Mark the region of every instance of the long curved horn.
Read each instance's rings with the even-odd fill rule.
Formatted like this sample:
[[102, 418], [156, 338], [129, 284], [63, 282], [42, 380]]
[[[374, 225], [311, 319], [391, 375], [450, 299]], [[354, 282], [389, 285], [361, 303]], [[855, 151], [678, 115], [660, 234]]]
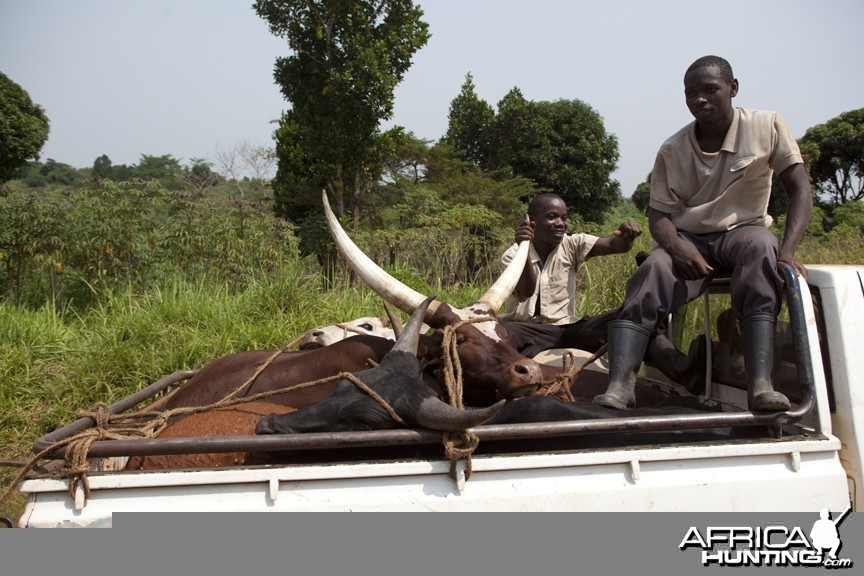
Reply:
[[521, 242], [513, 259], [508, 265], [496, 281], [477, 302], [487, 304], [493, 313], [496, 313], [503, 305], [515, 288], [523, 271], [528, 258], [530, 243], [528, 240]]
[[[358, 248], [344, 231], [330, 208], [326, 192], [322, 188], [322, 199], [329, 228], [338, 248], [354, 271], [376, 292], [386, 301], [390, 302], [406, 313], [411, 314], [424, 299], [423, 295], [400, 282], [385, 272]], [[477, 302], [485, 304], [493, 312], [497, 312], [514, 289], [521, 275], [528, 258], [530, 241], [522, 241], [513, 259], [495, 282]], [[427, 318], [431, 318], [437, 310], [440, 302], [432, 302], [428, 309]]]
[[447, 431], [459, 431], [481, 425], [491, 419], [507, 401], [501, 400], [495, 404], [486, 408], [461, 410], [433, 397], [423, 399], [416, 415], [416, 420], [422, 427], [434, 430]]
[[[411, 314], [419, 307], [426, 297], [397, 280], [383, 270], [355, 245], [342, 228], [332, 211], [329, 204], [326, 191], [322, 189], [322, 198], [327, 222], [336, 245], [351, 267], [366, 284], [384, 299], [406, 313]], [[432, 301], [427, 311], [427, 317], [433, 316], [440, 303]]]
[[428, 296], [412, 314], [404, 329], [391, 349], [391, 351], [402, 351], [416, 356], [419, 339], [420, 330], [425, 314], [430, 303], [434, 300], [435, 296]]

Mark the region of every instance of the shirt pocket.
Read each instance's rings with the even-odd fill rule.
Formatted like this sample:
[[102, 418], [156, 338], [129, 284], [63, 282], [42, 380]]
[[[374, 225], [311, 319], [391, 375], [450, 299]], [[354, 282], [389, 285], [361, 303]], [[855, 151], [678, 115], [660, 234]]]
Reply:
[[730, 166], [730, 172], [734, 173], [743, 171], [755, 161], [756, 157], [755, 155], [752, 156], [744, 157], [737, 160]]

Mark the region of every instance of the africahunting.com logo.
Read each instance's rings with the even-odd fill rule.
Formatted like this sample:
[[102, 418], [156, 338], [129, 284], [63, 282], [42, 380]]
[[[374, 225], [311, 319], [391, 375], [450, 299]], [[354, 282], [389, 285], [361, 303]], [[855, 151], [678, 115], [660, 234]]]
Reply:
[[851, 559], [838, 557], [842, 544], [838, 527], [850, 511], [850, 507], [832, 519], [829, 509], [823, 509], [808, 532], [799, 526], [772, 525], [760, 526], [708, 526], [701, 529], [693, 526], [688, 528], [679, 546], [680, 550], [701, 550], [701, 565], [732, 566], [820, 566], [828, 568], [850, 568], [853, 564]]

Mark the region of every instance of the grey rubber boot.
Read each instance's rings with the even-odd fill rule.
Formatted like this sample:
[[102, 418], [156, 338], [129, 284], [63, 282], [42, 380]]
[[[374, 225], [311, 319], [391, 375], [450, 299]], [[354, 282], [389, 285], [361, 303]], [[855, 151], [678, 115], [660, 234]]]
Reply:
[[616, 320], [608, 323], [608, 340], [609, 382], [606, 393], [594, 397], [593, 403], [610, 408], [622, 410], [632, 408], [635, 404], [635, 390], [636, 374], [645, 355], [651, 333], [648, 329], [630, 321], [622, 320]]
[[748, 405], [750, 410], [762, 412], [787, 411], [792, 407], [786, 395], [774, 390], [772, 382], [772, 375], [774, 366], [775, 328], [776, 321], [774, 316], [766, 313], [752, 315], [740, 321], [744, 361], [746, 370], [748, 393]]

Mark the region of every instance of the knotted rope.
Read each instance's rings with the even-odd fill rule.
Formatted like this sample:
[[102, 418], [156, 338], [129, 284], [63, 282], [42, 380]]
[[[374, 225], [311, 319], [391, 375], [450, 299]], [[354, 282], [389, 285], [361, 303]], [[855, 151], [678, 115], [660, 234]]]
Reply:
[[555, 396], [563, 388], [568, 401], [573, 402], [575, 399], [569, 386], [573, 379], [577, 375], [587, 366], [592, 363], [605, 354], [608, 348], [608, 344], [603, 344], [599, 349], [577, 367], [576, 366], [575, 355], [569, 351], [565, 351], [562, 357], [562, 372], [550, 381], [541, 383], [541, 391], [536, 395], [551, 396]]
[[[462, 369], [458, 351], [458, 341], [457, 330], [464, 325], [486, 322], [498, 322], [493, 318], [481, 316], [460, 321], [443, 329], [442, 349], [443, 355], [443, 370], [444, 382], [451, 405], [456, 408], [464, 410], [463, 395]], [[465, 480], [469, 479], [473, 470], [472, 461], [473, 453], [479, 445], [479, 437], [475, 434], [466, 430], [456, 432], [443, 432], [443, 442], [445, 454], [451, 462], [450, 471], [450, 477], [456, 481], [456, 465], [458, 461], [464, 459], [466, 463]]]
[[65, 447], [64, 462], [60, 476], [69, 479], [69, 494], [73, 499], [79, 485], [83, 489], [85, 498], [89, 497], [90, 489], [87, 475], [89, 471], [88, 454], [93, 443], [102, 440], [127, 440], [157, 437], [168, 425], [170, 420], [178, 416], [184, 416], [255, 401], [337, 380], [345, 379], [350, 381], [380, 404], [396, 422], [402, 425], [407, 424], [388, 403], [351, 372], [341, 372], [335, 375], [241, 398], [236, 397], [251, 386], [264, 370], [281, 354], [293, 347], [300, 339], [300, 337], [271, 354], [255, 371], [249, 378], [220, 401], [204, 406], [181, 407], [163, 411], [156, 410], [119, 414], [112, 413], [108, 405], [99, 403], [90, 410], [76, 412], [76, 418], [90, 417], [94, 422], [93, 426], [81, 432], [56, 442], [38, 453], [25, 464], [0, 499], [0, 506], [9, 498], [16, 487], [37, 464], [49, 454]]

